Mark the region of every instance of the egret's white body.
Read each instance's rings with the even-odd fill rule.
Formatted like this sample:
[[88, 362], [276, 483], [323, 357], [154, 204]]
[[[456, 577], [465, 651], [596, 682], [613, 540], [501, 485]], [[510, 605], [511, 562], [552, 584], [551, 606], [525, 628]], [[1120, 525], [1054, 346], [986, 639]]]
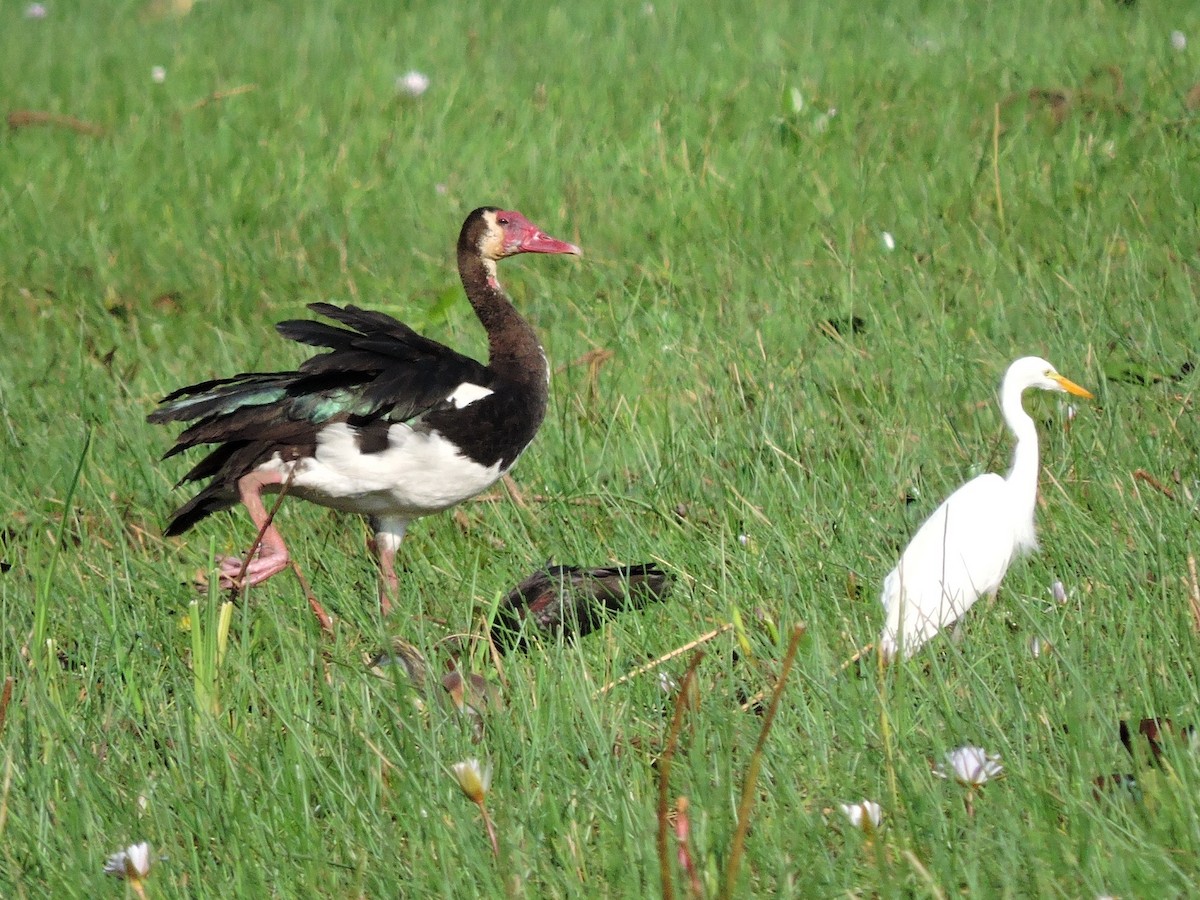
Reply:
[[1092, 397], [1089, 392], [1060, 375], [1048, 361], [1033, 356], [1016, 360], [1006, 372], [1001, 391], [1001, 410], [1016, 440], [1012, 469], [1006, 478], [992, 472], [976, 477], [955, 491], [918, 530], [895, 567], [885, 579], [881, 600], [887, 614], [878, 649], [887, 661], [902, 653], [907, 659], [942, 628], [958, 620], [982, 595], [994, 595], [1014, 557], [1037, 548], [1034, 520], [1039, 464], [1038, 438], [1035, 423], [1022, 407], [1021, 396], [1028, 387]]

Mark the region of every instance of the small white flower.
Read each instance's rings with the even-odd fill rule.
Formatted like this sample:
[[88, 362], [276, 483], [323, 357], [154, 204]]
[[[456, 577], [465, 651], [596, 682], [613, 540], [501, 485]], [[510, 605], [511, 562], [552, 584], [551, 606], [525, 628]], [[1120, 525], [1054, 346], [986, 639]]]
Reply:
[[1056, 580], [1052, 583], [1051, 590], [1052, 597], [1055, 602], [1061, 605], [1068, 602], [1069, 596], [1062, 581]]
[[882, 810], [879, 804], [865, 799], [856, 804], [840, 804], [840, 808], [854, 827], [868, 833], [878, 829], [882, 819]]
[[647, 2], [642, 5], [642, 14], [647, 17], [653, 17], [656, 11], [653, 3]]
[[477, 804], [482, 803], [490, 786], [492, 774], [492, 767], [491, 763], [481, 764], [478, 759], [473, 758], [454, 764], [451, 769], [461, 789], [468, 799]]
[[142, 842], [130, 846], [110, 856], [106, 861], [104, 869], [105, 873], [117, 877], [134, 881], [141, 880], [147, 876], [151, 867], [150, 850], [149, 843]]
[[939, 766], [932, 771], [935, 776], [943, 778], [953, 778], [962, 784], [970, 786], [979, 786], [1002, 774], [1003, 768], [998, 755], [988, 753], [982, 748], [971, 746], [965, 746], [946, 753], [946, 762], [950, 768]]
[[1035, 635], [1029, 640], [1029, 650], [1033, 658], [1038, 659], [1046, 651], [1050, 649], [1049, 644], [1043, 641], [1040, 637]]
[[748, 535], [744, 533], [742, 533], [737, 536], [737, 540], [740, 546], [746, 547], [750, 544], [750, 539]]
[[412, 70], [397, 78], [395, 84], [397, 91], [414, 98], [419, 97], [427, 91], [430, 85], [429, 77], [418, 71]]
[[445, 196], [448, 194], [449, 190], [448, 186], [444, 183], [437, 183], [434, 187], [435, 193], [440, 196]]
[[1185, 50], [1187, 46], [1187, 37], [1181, 30], [1173, 30], [1170, 35], [1170, 41], [1173, 48], [1177, 51], [1181, 52]]
[[38, 20], [46, 18], [48, 11], [45, 5], [41, 3], [31, 3], [26, 7], [24, 15], [26, 19], [34, 20]]
[[804, 100], [802, 92], [797, 88], [793, 87], [790, 91], [790, 97], [793, 113], [799, 113], [803, 111], [804, 107]]
[[156, 65], [151, 68], [151, 78], [154, 83], [161, 84], [165, 82], [166, 78], [166, 71], [164, 67]]
[[894, 238], [890, 232], [884, 231], [881, 235], [882, 242], [886, 250], [890, 252], [895, 250], [895, 242]]

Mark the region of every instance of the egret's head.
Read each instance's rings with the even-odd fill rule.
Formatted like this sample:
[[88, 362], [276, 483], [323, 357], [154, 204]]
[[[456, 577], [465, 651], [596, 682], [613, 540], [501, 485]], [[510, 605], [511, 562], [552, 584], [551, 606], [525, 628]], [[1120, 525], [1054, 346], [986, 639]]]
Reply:
[[1059, 374], [1053, 365], [1044, 359], [1037, 357], [1025, 357], [1012, 362], [1005, 376], [1005, 385], [1018, 385], [1022, 391], [1028, 388], [1037, 388], [1042, 390], [1064, 392], [1087, 398], [1093, 398], [1093, 394], [1089, 391]]

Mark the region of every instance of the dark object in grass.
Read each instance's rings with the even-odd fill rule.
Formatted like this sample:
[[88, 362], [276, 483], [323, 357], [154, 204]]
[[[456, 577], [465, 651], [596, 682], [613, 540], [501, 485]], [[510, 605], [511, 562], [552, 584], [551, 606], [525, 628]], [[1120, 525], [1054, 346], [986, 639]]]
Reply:
[[834, 317], [822, 321], [819, 327], [824, 333], [830, 336], [837, 336], [856, 335], [866, 331], [866, 322], [862, 317], [855, 315], [846, 317]]
[[463, 674], [451, 660], [447, 672], [440, 680], [443, 693], [434, 691], [429, 680], [428, 664], [424, 656], [415, 646], [399, 637], [394, 637], [389, 649], [380, 651], [368, 663], [369, 668], [381, 674], [392, 668], [403, 669], [408, 679], [423, 699], [434, 693], [447, 707], [451, 707], [471, 723], [473, 742], [477, 743], [483, 739], [486, 714], [502, 708], [504, 704], [499, 691], [483, 676], [472, 673]]
[[1093, 796], [1097, 801], [1101, 800], [1106, 796], [1118, 796], [1122, 794], [1138, 802], [1142, 801], [1142, 791], [1133, 774], [1113, 773], [1107, 776], [1101, 775], [1093, 779]]
[[[1195, 735], [1195, 726], [1188, 726], [1177, 730], [1170, 719], [1165, 717], [1144, 717], [1138, 721], [1137, 733], [1146, 738], [1151, 757], [1150, 762], [1161, 770], [1165, 764], [1163, 743], [1164, 735], [1176, 734], [1185, 742], [1192, 742]], [[1113, 773], [1109, 775], [1100, 775], [1093, 778], [1093, 795], [1098, 800], [1107, 795], [1123, 793], [1140, 802], [1142, 798], [1142, 791], [1134, 774]], [[1135, 763], [1140, 762], [1135, 746], [1133, 733], [1127, 721], [1122, 719], [1119, 723], [1119, 736], [1121, 743]]]
[[0, 573], [7, 573], [12, 567], [11, 563], [5, 560], [0, 560]]
[[[1164, 750], [1162, 744], [1163, 736], [1176, 733], [1172, 720], [1165, 717], [1146, 717], [1139, 720], [1138, 733], [1146, 738], [1153, 762], [1157, 766], [1161, 768], [1164, 762]], [[1120, 740], [1130, 756], [1136, 759], [1130, 728], [1125, 720], [1120, 720], [1119, 725]], [[1191, 744], [1195, 738], [1196, 728], [1190, 725], [1178, 730], [1178, 737], [1187, 744]]]
[[548, 566], [526, 578], [500, 601], [491, 634], [496, 645], [503, 649], [526, 650], [532, 633], [552, 637], [574, 638], [587, 635], [609, 618], [627, 610], [642, 608], [652, 601], [663, 600], [670, 589], [671, 577], [654, 563], [588, 569], [575, 566]]

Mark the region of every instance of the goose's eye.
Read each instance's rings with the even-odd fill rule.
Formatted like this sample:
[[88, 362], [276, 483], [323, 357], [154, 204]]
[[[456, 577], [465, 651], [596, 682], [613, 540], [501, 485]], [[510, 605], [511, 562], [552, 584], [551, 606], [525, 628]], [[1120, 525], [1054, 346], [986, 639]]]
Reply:
[[500, 226], [506, 226], [510, 224], [510, 219], [506, 217], [498, 217], [496, 221]]

